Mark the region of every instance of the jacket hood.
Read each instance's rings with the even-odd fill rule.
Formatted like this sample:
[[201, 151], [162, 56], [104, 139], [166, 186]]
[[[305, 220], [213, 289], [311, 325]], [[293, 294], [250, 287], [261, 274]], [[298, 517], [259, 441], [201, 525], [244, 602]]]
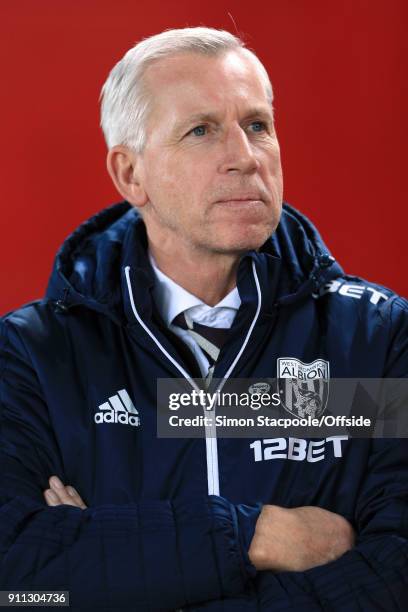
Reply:
[[[124, 266], [130, 265], [142, 272], [146, 277], [147, 284], [154, 282], [154, 276], [147, 255], [147, 239], [144, 223], [134, 207], [124, 201], [106, 208], [83, 223], [66, 239], [57, 253], [46, 294], [47, 298], [56, 302], [56, 307], [62, 312], [67, 312], [73, 305], [84, 305], [99, 312], [104, 313], [118, 322], [124, 319], [122, 292], [122, 271]], [[307, 295], [318, 293], [327, 281], [344, 273], [332, 257], [314, 225], [298, 211], [284, 202], [281, 219], [278, 228], [259, 250], [250, 252], [242, 258], [251, 257], [261, 263], [271, 259], [275, 263], [274, 269], [279, 270], [279, 279], [274, 281], [275, 299], [280, 302], [291, 302]]]

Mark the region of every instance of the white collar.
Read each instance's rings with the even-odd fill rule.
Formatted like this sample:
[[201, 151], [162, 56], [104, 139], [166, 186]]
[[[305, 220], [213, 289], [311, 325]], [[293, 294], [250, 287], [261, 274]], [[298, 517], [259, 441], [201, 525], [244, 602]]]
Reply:
[[200, 299], [186, 290], [162, 272], [158, 267], [151, 253], [149, 252], [149, 259], [156, 277], [156, 282], [153, 289], [153, 294], [155, 303], [161, 315], [167, 326], [169, 326], [173, 320], [179, 313], [196, 306], [201, 306], [201, 310], [206, 313], [215, 309], [224, 308], [234, 310], [234, 315], [241, 305], [241, 301], [237, 286], [218, 303], [212, 307], [206, 304]]

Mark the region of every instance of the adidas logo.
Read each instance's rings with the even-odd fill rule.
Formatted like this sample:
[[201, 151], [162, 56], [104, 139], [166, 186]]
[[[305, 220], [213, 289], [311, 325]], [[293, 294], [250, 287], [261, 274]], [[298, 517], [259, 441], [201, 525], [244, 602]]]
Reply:
[[140, 420], [137, 409], [135, 407], [128, 393], [125, 389], [123, 389], [118, 391], [116, 395], [111, 396], [108, 401], [99, 405], [99, 412], [96, 412], [94, 419], [96, 423], [119, 423], [136, 427], [140, 425]]

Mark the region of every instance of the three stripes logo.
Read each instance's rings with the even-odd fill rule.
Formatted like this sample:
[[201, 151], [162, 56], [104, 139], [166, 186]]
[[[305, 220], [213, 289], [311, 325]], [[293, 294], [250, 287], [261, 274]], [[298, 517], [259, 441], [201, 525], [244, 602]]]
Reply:
[[140, 420], [137, 409], [135, 407], [128, 393], [125, 389], [123, 389], [118, 391], [114, 396], [109, 397], [108, 401], [99, 405], [99, 411], [95, 413], [94, 419], [97, 424], [102, 423], [118, 423], [126, 425], [130, 425], [136, 427], [140, 425]]

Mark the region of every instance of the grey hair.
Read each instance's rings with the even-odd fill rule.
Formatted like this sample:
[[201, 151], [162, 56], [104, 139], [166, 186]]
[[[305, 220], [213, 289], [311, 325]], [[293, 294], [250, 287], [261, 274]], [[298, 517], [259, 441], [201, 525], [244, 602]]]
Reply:
[[125, 145], [140, 153], [143, 150], [146, 138], [145, 127], [150, 102], [148, 93], [143, 86], [143, 76], [148, 66], [155, 60], [180, 53], [192, 52], [212, 56], [219, 55], [226, 51], [242, 49], [256, 60], [265, 79], [266, 93], [271, 104], [273, 98], [272, 87], [266, 69], [254, 53], [245, 47], [243, 40], [226, 31], [203, 27], [168, 30], [144, 39], [129, 50], [111, 71], [101, 90], [101, 125], [108, 148], [118, 145]]

